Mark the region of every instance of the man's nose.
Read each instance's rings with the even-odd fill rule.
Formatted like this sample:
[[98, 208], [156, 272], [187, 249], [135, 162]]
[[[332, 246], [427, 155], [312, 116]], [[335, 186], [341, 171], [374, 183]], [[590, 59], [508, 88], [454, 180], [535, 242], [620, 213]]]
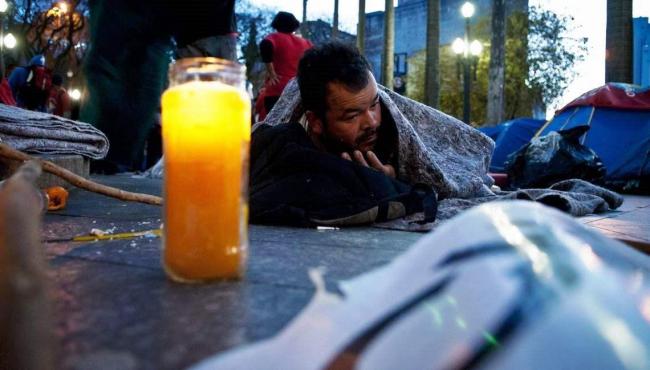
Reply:
[[379, 125], [379, 120], [377, 116], [373, 110], [372, 109], [368, 109], [364, 112], [362, 126], [363, 129], [376, 129]]

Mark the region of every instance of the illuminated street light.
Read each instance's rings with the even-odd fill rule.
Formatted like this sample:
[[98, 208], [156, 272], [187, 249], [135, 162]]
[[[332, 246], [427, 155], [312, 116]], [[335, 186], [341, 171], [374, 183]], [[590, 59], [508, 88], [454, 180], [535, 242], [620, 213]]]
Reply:
[[12, 49], [16, 46], [17, 42], [16, 38], [10, 33], [9, 33], [5, 35], [3, 39], [3, 43], [4, 47], [9, 48], [7, 49]]
[[459, 57], [459, 63], [462, 63], [463, 75], [463, 121], [470, 124], [470, 97], [471, 83], [470, 78], [472, 66], [474, 67], [474, 74], [476, 70], [476, 62], [477, 58], [481, 53], [483, 48], [480, 42], [475, 40], [470, 43], [470, 18], [475, 14], [475, 6], [470, 2], [465, 2], [461, 7], [460, 11], [465, 20], [465, 33], [463, 39], [457, 38], [452, 44], [452, 49]]
[[72, 89], [69, 94], [70, 98], [75, 101], [76, 101], [80, 100], [81, 96], [81, 91], [78, 89]]
[[478, 56], [482, 53], [483, 47], [481, 43], [477, 40], [475, 40], [471, 42], [470, 47], [470, 53], [474, 56]]
[[[4, 78], [5, 73], [4, 52], [5, 41], [4, 32], [4, 17], [9, 5], [6, 0], [0, 0], [0, 79]], [[15, 46], [15, 39], [12, 35], [13, 41], [13, 46]]]
[[58, 5], [59, 10], [61, 13], [65, 13], [68, 12], [69, 8], [68, 4], [67, 3], [62, 1], [63, 2], [59, 2]]
[[473, 4], [469, 2], [465, 2], [462, 6], [461, 8], [461, 12], [463, 16], [463, 17], [468, 18], [472, 17], [474, 15], [475, 9], [474, 5]]
[[452, 45], [452, 49], [455, 54], [464, 54], [466, 49], [465, 43], [463, 39], [459, 38], [457, 38], [453, 41]]

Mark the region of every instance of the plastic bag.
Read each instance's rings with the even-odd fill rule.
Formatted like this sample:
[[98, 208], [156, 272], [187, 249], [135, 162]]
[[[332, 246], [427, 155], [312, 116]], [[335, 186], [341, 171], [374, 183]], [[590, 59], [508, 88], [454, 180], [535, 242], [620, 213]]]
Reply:
[[579, 126], [566, 130], [552, 132], [547, 135], [533, 139], [517, 151], [508, 156], [505, 167], [509, 177], [511, 188], [544, 188], [562, 180], [578, 178], [595, 183], [602, 183], [606, 170], [601, 160], [593, 150], [580, 143], [579, 139], [589, 130], [589, 126]]

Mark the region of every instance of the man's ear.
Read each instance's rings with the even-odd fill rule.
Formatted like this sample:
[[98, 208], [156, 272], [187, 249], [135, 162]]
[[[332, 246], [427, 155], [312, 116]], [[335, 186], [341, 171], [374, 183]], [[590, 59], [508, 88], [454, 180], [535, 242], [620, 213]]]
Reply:
[[311, 111], [306, 111], [305, 113], [308, 124], [309, 130], [314, 134], [319, 136], [323, 133], [324, 129], [323, 121], [313, 112]]

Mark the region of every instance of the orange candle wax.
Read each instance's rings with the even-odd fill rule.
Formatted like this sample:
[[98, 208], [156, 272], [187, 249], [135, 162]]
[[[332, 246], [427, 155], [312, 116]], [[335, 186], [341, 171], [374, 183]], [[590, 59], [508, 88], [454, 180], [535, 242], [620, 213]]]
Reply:
[[193, 81], [171, 87], [162, 96], [162, 120], [165, 174], [164, 187], [164, 249], [163, 264], [169, 276], [176, 281], [202, 281], [225, 278], [237, 278], [242, 276], [247, 252], [247, 167], [250, 136], [250, 102], [247, 95], [238, 88], [215, 81]]

